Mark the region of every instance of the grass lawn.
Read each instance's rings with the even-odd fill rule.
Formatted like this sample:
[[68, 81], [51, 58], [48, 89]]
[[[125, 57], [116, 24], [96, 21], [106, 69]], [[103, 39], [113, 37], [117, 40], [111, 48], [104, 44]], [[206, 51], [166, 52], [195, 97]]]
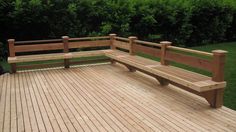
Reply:
[[[219, 49], [225, 50], [229, 52], [227, 55], [227, 60], [225, 68], [225, 79], [227, 82], [227, 87], [225, 91], [224, 98], [224, 105], [232, 109], [236, 110], [236, 65], [236, 42], [232, 42], [230, 43], [223, 43], [211, 45], [196, 47], [192, 48], [194, 49], [204, 51], [211, 52], [212, 50]], [[202, 73], [200, 74], [210, 75], [209, 73], [202, 70], [196, 69], [189, 67], [177, 64], [173, 64], [196, 72]], [[5, 69], [9, 71], [10, 67], [9, 66], [6, 62], [1, 62], [0, 60], [0, 65], [2, 65]], [[158, 59], [151, 57], [153, 59], [158, 60]], [[150, 55], [145, 57], [149, 57], [150, 59]]]

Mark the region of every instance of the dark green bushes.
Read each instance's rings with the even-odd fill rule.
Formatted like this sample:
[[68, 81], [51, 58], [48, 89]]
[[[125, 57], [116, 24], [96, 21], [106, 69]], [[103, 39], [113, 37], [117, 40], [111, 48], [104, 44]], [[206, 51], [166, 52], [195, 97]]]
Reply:
[[72, 37], [104, 35], [114, 32], [122, 36], [136, 35], [141, 39], [154, 41], [159, 40], [168, 40], [172, 41], [176, 44], [183, 46], [193, 46], [201, 44], [225, 41], [232, 41], [236, 40], [236, 6], [234, 6], [235, 2], [232, 0], [163, 0], [130, 0], [126, 1], [120, 0], [69, 0], [65, 1], [61, 0], [54, 1], [32, 0], [0, 0], [0, 41], [6, 44], [6, 39], [11, 38], [18, 40], [40, 39], [57, 38], [61, 37], [63, 35], [68, 35]]

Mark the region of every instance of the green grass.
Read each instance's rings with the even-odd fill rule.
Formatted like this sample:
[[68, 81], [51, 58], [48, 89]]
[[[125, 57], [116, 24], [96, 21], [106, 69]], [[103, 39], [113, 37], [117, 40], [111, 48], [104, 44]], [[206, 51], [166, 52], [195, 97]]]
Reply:
[[[227, 82], [227, 87], [225, 91], [224, 98], [224, 105], [232, 109], [236, 110], [236, 65], [236, 42], [233, 42], [229, 43], [223, 43], [211, 45], [196, 47], [193, 48], [193, 49], [210, 52], [213, 50], [218, 49], [220, 49], [228, 51], [225, 69], [225, 79]], [[193, 68], [175, 63], [173, 65], [187, 69], [193, 71], [206, 75], [210, 76], [211, 75], [210, 73], [203, 70]], [[10, 67], [6, 62], [0, 62], [0, 63], [5, 69], [9, 71]], [[159, 61], [159, 59], [150, 56], [142, 55], [143, 56]], [[42, 63], [43, 62], [34, 62], [34, 64]], [[85, 59], [89, 59], [87, 58], [82, 58]], [[43, 63], [47, 63], [49, 62], [45, 62]]]

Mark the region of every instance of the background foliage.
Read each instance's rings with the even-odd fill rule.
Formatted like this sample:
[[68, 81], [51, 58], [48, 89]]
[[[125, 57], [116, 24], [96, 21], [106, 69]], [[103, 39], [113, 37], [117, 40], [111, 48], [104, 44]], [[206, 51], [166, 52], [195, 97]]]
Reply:
[[6, 51], [6, 40], [10, 38], [14, 38], [18, 40], [46, 39], [51, 38], [58, 38], [64, 35], [68, 35], [71, 37], [106, 35], [110, 33], [116, 33], [122, 36], [136, 35], [141, 39], [154, 41], [163, 40], [169, 40], [181, 46], [193, 46], [225, 41], [232, 41], [236, 40], [236, 2], [233, 0], [141, 0], [85, 0], [10, 0], [0, 0], [0, 40], [3, 44], [3, 50], [0, 52], [3, 57]]

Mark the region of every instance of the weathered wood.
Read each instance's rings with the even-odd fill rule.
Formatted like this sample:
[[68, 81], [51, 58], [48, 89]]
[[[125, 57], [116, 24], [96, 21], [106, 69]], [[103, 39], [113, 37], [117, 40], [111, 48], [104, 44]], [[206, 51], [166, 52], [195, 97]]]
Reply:
[[156, 57], [160, 57], [161, 53], [160, 49], [155, 48], [151, 47], [149, 47], [137, 44], [134, 44], [133, 47], [134, 52], [137, 53], [139, 52], [143, 53]]
[[25, 45], [28, 44], [38, 44], [41, 43], [39, 44], [46, 43], [55, 43], [60, 42], [63, 40], [61, 39], [50, 39], [48, 40], [36, 40], [22, 41], [16, 41], [15, 44]]
[[70, 38], [69, 41], [79, 41], [84, 40], [82, 41], [89, 40], [96, 40], [109, 39], [109, 36], [101, 36], [97, 37], [88, 37], [74, 38]]
[[147, 45], [148, 46], [161, 47], [161, 44], [157, 43], [150, 42], [138, 40], [135, 40], [136, 43], [139, 44]]
[[[9, 50], [9, 56], [11, 57], [15, 57], [15, 40], [14, 39], [10, 39], [8, 40]], [[9, 64], [11, 65], [11, 73], [16, 73], [16, 63]]]
[[[213, 60], [212, 65], [213, 69], [212, 74], [213, 72], [212, 79], [213, 81], [218, 82], [223, 82], [224, 80], [224, 69], [226, 54], [228, 52], [221, 50], [214, 50], [213, 53]], [[211, 107], [218, 108], [222, 106], [223, 104], [224, 87], [220, 88], [222, 89], [218, 89], [206, 92], [202, 94], [211, 105]]]
[[110, 45], [111, 49], [113, 49], [114, 51], [115, 47], [114, 45], [116, 34], [111, 34], [109, 35], [110, 37]]
[[110, 46], [110, 41], [108, 40], [92, 40], [90, 41], [81, 41], [73, 42], [69, 42], [69, 48], [81, 48], [96, 47], [101, 47]]
[[136, 39], [137, 41], [137, 37], [133, 36], [130, 36], [129, 39], [129, 47], [130, 45], [129, 49], [129, 53], [130, 55], [134, 55], [135, 53], [134, 49], [135, 41]]
[[28, 70], [31, 69], [36, 69], [49, 68], [56, 67], [60, 67], [64, 66], [64, 62], [55, 62], [51, 63], [39, 64], [23, 65], [17, 65], [17, 68], [20, 69]]
[[157, 79], [161, 86], [168, 86], [169, 84], [169, 80], [156, 76], [155, 78]]
[[217, 82], [224, 81], [224, 67], [226, 59], [226, 53], [228, 52], [221, 50], [216, 50], [212, 51], [213, 53], [213, 63], [212, 61], [213, 71], [212, 80]]
[[[68, 53], [69, 51], [69, 37], [68, 36], [64, 36], [62, 37], [63, 41], [64, 49], [63, 48], [64, 53]], [[67, 59], [64, 59], [64, 66], [65, 68], [69, 68], [70, 67], [70, 63], [68, 62], [71, 60]]]
[[113, 45], [117, 48], [125, 49], [126, 50], [130, 50], [130, 47], [129, 42], [119, 41], [120, 40], [115, 40]]
[[197, 68], [201, 69], [212, 72], [212, 61], [210, 60], [205, 59], [201, 58], [188, 55], [185, 55], [180, 53], [176, 53], [172, 51], [167, 51], [165, 56], [165, 60], [172, 61], [183, 64], [191, 66]]
[[167, 60], [165, 58], [167, 50], [167, 47], [171, 45], [173, 43], [166, 41], [162, 41], [161, 43], [160, 41], [161, 47], [161, 60], [160, 61], [162, 65], [168, 65], [169, 64]]
[[61, 42], [59, 43], [53, 43], [41, 44], [25, 45], [16, 45], [15, 48], [16, 52], [20, 53], [21, 52], [26, 52], [41, 51], [55, 50], [59, 50], [63, 49], [63, 43]]
[[208, 52], [201, 51], [190, 49], [184, 48], [173, 46], [168, 46], [168, 49], [176, 50], [185, 52], [190, 53], [192, 53], [201, 55], [208, 56], [212, 57], [214, 55], [212, 53], [208, 53]]

